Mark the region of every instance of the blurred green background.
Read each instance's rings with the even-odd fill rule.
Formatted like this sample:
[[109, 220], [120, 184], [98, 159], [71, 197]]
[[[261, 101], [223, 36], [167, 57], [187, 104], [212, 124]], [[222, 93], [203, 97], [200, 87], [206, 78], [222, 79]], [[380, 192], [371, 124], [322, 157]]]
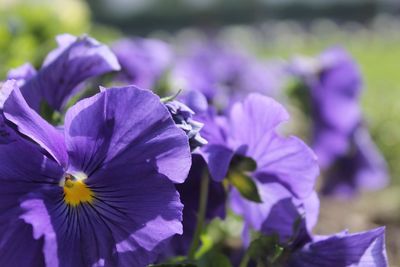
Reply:
[[211, 35], [218, 34], [234, 46], [247, 46], [262, 58], [281, 59], [286, 60], [297, 54], [316, 55], [329, 46], [339, 44], [349, 50], [360, 66], [364, 76], [365, 90], [362, 97], [362, 106], [365, 113], [365, 117], [374, 138], [389, 164], [393, 184], [382, 192], [366, 193], [355, 199], [349, 200], [322, 199], [321, 219], [316, 231], [325, 234], [347, 228], [353, 231], [364, 230], [376, 225], [384, 224], [388, 226], [388, 248], [393, 266], [400, 262], [400, 123], [400, 73], [400, 4], [399, 0], [375, 1], [281, 0], [139, 0], [134, 1], [124, 0], [90, 0], [86, 1], [72, 0], [39, 1], [25, 0], [0, 0], [0, 80], [4, 79], [6, 73], [9, 69], [29, 61], [39, 68], [43, 58], [50, 49], [55, 46], [54, 38], [57, 34], [67, 32], [74, 34], [89, 33], [100, 40], [109, 43], [125, 34], [145, 36], [160, 36], [172, 41], [176, 36], [181, 37], [195, 29], [201, 29], [206, 33]]

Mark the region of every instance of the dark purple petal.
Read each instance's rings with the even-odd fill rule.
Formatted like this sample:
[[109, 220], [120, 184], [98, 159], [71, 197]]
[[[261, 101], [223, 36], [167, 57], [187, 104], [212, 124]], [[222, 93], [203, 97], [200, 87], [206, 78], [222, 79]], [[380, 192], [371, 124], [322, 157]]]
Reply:
[[114, 55], [108, 47], [87, 36], [79, 37], [75, 37], [68, 35], [64, 35], [59, 38], [60, 47], [50, 53], [43, 66], [35, 77], [27, 81], [21, 90], [30, 107], [37, 111], [40, 107], [41, 101], [46, 101], [53, 109], [58, 110], [62, 109], [67, 102], [79, 89], [78, 85], [89, 78], [120, 69], [119, 63]]
[[21, 220], [17, 218], [13, 219], [9, 218], [7, 222], [3, 222], [0, 216], [0, 235], [1, 233], [0, 242], [0, 266], [45, 266], [45, 260], [42, 251], [43, 243], [43, 239], [34, 239], [32, 231], [32, 227]]
[[63, 174], [62, 168], [54, 161], [42, 155], [40, 147], [24, 139], [15, 133], [13, 129], [11, 128], [1, 120], [1, 128], [0, 159], [1, 163], [0, 170], [0, 266], [44, 266], [45, 262], [43, 252], [44, 241], [41, 237], [36, 235], [31, 226], [23, 221], [23, 217], [24, 211], [22, 207], [22, 202], [37, 197], [42, 192], [48, 188], [53, 187], [59, 187], [58, 183]]
[[387, 258], [385, 250], [384, 237], [384, 228], [383, 227], [372, 230], [354, 234], [349, 234], [345, 233], [321, 238], [305, 246], [304, 248], [290, 256], [288, 267], [317, 267], [321, 266], [332, 267], [351, 267], [355, 266], [364, 267], [384, 267], [388, 266]]
[[52, 155], [57, 162], [64, 167], [66, 167], [68, 160], [63, 134], [58, 130], [48, 123], [42, 118], [32, 109], [28, 106], [18, 87], [15, 86], [4, 105], [4, 114], [7, 119], [17, 125], [20, 132], [31, 138], [46, 150], [51, 155]]
[[82, 100], [68, 110], [65, 120], [65, 130], [66, 140], [70, 162], [70, 171], [81, 171], [89, 175], [96, 170], [106, 165], [112, 161], [118, 162], [122, 166], [141, 164], [145, 162], [152, 164], [161, 173], [165, 175], [174, 182], [182, 182], [186, 179], [191, 163], [191, 156], [187, 138], [184, 132], [175, 126], [165, 106], [161, 103], [159, 98], [151, 92], [133, 87], [110, 88], [90, 98]]
[[231, 161], [234, 155], [234, 152], [228, 148], [224, 146], [210, 144], [212, 145], [207, 145], [202, 148], [199, 153], [204, 159], [207, 164], [211, 177], [214, 181], [221, 182], [226, 176], [228, 172]]

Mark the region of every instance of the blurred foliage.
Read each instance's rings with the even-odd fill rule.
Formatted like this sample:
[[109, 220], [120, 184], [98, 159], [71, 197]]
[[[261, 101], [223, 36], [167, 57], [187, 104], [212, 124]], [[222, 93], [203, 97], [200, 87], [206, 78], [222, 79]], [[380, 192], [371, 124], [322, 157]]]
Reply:
[[40, 67], [43, 59], [50, 50], [55, 47], [54, 37], [61, 33], [70, 33], [76, 35], [80, 35], [84, 33], [89, 33], [103, 41], [111, 41], [119, 36], [116, 30], [101, 26], [91, 27], [90, 21], [91, 13], [84, 1], [74, 0], [46, 0], [42, 1], [24, 0], [9, 0], [0, 3], [0, 77], [3, 78], [9, 69], [16, 67], [26, 62], [30, 62], [36, 67]]

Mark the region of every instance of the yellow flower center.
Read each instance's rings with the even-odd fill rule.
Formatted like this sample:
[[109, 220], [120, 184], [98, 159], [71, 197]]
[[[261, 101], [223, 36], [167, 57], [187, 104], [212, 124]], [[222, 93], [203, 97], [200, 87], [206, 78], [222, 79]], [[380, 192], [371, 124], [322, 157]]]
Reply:
[[67, 174], [64, 179], [63, 187], [64, 193], [64, 200], [66, 204], [70, 205], [75, 207], [82, 203], [91, 203], [93, 202], [94, 194], [89, 187], [85, 184], [83, 180], [76, 179], [75, 177], [69, 174]]

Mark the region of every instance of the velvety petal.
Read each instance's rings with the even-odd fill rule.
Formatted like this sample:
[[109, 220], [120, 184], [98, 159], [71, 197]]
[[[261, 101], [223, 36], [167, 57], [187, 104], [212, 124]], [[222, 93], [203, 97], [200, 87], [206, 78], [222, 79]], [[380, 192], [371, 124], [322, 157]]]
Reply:
[[322, 238], [307, 245], [301, 250], [291, 255], [288, 265], [290, 267], [315, 267], [319, 266], [334, 267], [353, 267], [357, 266], [362, 267], [386, 267], [388, 265], [384, 242], [384, 228], [378, 228], [373, 230], [354, 234], [340, 234]]
[[32, 78], [36, 75], [37, 72], [35, 68], [29, 63], [26, 63], [16, 68], [10, 70], [7, 74], [7, 79], [14, 79], [18, 81], [18, 85], [21, 86], [28, 80]]
[[165, 175], [174, 182], [182, 182], [186, 179], [191, 163], [191, 155], [187, 137], [183, 131], [175, 126], [165, 106], [161, 103], [159, 98], [151, 92], [133, 87], [121, 87], [108, 89], [90, 98], [82, 100], [68, 110], [65, 120], [65, 132], [71, 171], [81, 171], [90, 176], [91, 173], [112, 161], [118, 162], [122, 166], [129, 164], [135, 165], [145, 162], [151, 163], [161, 173]]
[[262, 95], [253, 93], [248, 96], [243, 102], [239, 102], [234, 105], [230, 113], [230, 135], [232, 139], [232, 145], [238, 147], [243, 145], [247, 145], [249, 150], [256, 150], [260, 143], [264, 144], [268, 143], [273, 136], [277, 126], [288, 119], [289, 115], [283, 106], [271, 98], [263, 96]]
[[[282, 242], [286, 242], [295, 235], [295, 226], [304, 216], [307, 224], [307, 231], [310, 231], [315, 224], [318, 210], [314, 208], [319, 206], [319, 202], [314, 192], [308, 199], [301, 201], [297, 199], [284, 187], [278, 183], [264, 184], [257, 182], [257, 187], [263, 203], [257, 203], [244, 199], [237, 190], [233, 189], [231, 193], [231, 205], [234, 212], [243, 216], [245, 222], [248, 227], [243, 230], [248, 232], [250, 227], [267, 235], [277, 234]], [[243, 233], [246, 235], [249, 233]]]
[[93, 39], [86, 36], [78, 37], [73, 43], [71, 35], [69, 38], [61, 38], [61, 46], [50, 54], [45, 63], [36, 76], [29, 80], [20, 90], [26, 99], [30, 107], [37, 111], [40, 107], [41, 101], [46, 101], [53, 109], [58, 110], [62, 109], [71, 96], [75, 94], [79, 84], [89, 78], [112, 71], [119, 70], [120, 67], [116, 58], [109, 48]]
[[42, 251], [43, 243], [43, 239], [36, 239], [33, 237], [32, 228], [29, 224], [24, 223], [22, 220], [17, 218], [13, 220], [9, 218], [8, 222], [4, 223], [0, 218], [1, 225], [0, 228], [1, 239], [0, 237], [0, 266], [33, 266], [42, 267], [46, 266]]
[[57, 162], [64, 167], [66, 167], [68, 160], [63, 134], [58, 130], [47, 122], [41, 117], [34, 110], [29, 107], [21, 93], [19, 88], [15, 87], [6, 101], [4, 105], [4, 114], [7, 119], [17, 125], [20, 132], [31, 138], [46, 150], [51, 155], [52, 155]]
[[295, 137], [284, 138], [276, 136], [267, 144], [260, 142], [259, 146], [252, 150], [250, 147], [246, 154], [254, 158], [258, 164], [257, 169], [257, 178], [264, 183], [274, 182], [278, 181], [292, 191], [297, 196], [301, 198], [308, 197], [313, 190], [316, 179], [319, 173], [319, 170], [316, 157], [310, 148], [299, 139]]
[[207, 145], [202, 148], [199, 153], [203, 158], [207, 164], [211, 177], [214, 181], [221, 182], [226, 176], [229, 169], [230, 163], [234, 155], [233, 151], [226, 147], [221, 145], [216, 145], [210, 144], [212, 145]]
[[44, 256], [42, 252], [44, 241], [41, 237], [36, 235], [29, 224], [26, 224], [22, 218], [24, 211], [21, 206], [23, 201], [35, 198], [43, 191], [53, 187], [58, 188], [59, 180], [62, 176], [63, 172], [61, 167], [54, 161], [42, 155], [40, 148], [35, 144], [22, 138], [18, 135], [2, 120], [1, 125], [0, 159], [1, 163], [0, 170], [0, 266], [45, 266]]
[[0, 82], [0, 108], [1, 110], [4, 108], [4, 104], [7, 99], [13, 90], [18, 87], [18, 81], [14, 80], [7, 80], [7, 81], [1, 84]]

